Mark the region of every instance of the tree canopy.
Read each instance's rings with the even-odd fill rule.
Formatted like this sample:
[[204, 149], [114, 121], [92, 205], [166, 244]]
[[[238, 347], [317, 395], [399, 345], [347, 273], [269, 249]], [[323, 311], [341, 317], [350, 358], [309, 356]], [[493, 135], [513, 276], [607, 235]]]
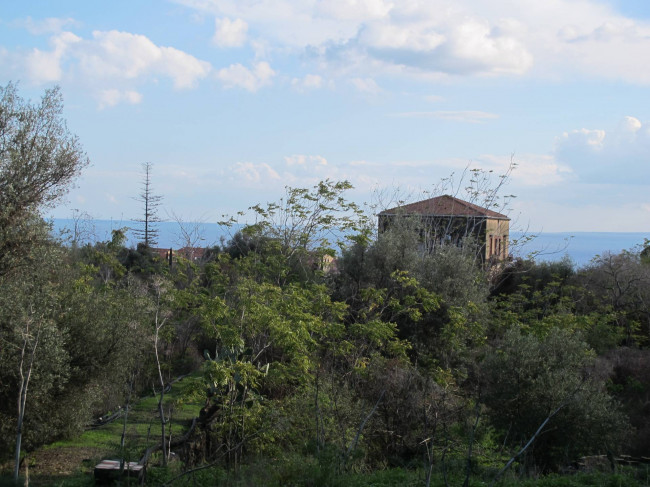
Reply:
[[47, 90], [38, 105], [20, 97], [16, 85], [10, 82], [6, 87], [0, 87], [0, 276], [19, 264], [36, 241], [42, 241], [44, 236], [38, 216], [41, 210], [52, 206], [65, 194], [88, 161], [77, 137], [69, 132], [63, 117], [63, 101], [59, 88]]

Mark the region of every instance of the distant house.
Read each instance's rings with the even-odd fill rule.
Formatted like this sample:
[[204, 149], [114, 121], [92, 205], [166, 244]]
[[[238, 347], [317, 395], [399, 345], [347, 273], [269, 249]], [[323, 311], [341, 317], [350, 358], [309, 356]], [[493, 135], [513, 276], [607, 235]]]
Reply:
[[202, 260], [207, 252], [207, 248], [195, 247], [185, 247], [175, 250], [171, 248], [153, 248], [152, 251], [162, 259], [164, 259], [171, 266], [173, 262], [180, 257], [193, 262], [197, 262]]
[[482, 259], [486, 261], [502, 260], [508, 258], [509, 218], [500, 213], [448, 195], [445, 195], [385, 210], [378, 214], [378, 233], [385, 232], [394, 225], [403, 224], [418, 233], [422, 251], [433, 252], [437, 246], [452, 245], [461, 246], [470, 241], [477, 245]]

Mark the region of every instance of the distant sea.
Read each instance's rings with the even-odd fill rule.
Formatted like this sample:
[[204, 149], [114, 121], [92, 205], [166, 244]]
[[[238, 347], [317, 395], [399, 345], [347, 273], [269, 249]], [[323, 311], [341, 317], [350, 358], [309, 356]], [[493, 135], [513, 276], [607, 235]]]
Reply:
[[[556, 261], [568, 256], [577, 267], [585, 266], [596, 256], [608, 252], [617, 253], [643, 244], [645, 238], [650, 238], [650, 233], [602, 232], [555, 232], [535, 234], [533, 238], [525, 241], [524, 235], [517, 232], [511, 232], [511, 241], [520, 241], [511, 246], [512, 255], [525, 257], [532, 256], [538, 261]], [[111, 240], [111, 230], [123, 228], [139, 228], [140, 223], [129, 221], [101, 220], [78, 221], [82, 243]], [[209, 247], [228, 240], [238, 227], [227, 228], [215, 223], [183, 224], [186, 231], [195, 230], [203, 238], [194, 245], [200, 247]], [[180, 225], [175, 222], [161, 222], [156, 225], [159, 231], [158, 248], [179, 248], [185, 245]], [[75, 226], [74, 220], [66, 219], [53, 219], [53, 231], [56, 236], [68, 234]], [[138, 242], [131, 231], [127, 232], [128, 246], [135, 246]]]
[[[607, 252], [618, 253], [624, 250], [633, 250], [637, 247], [643, 245], [645, 238], [650, 238], [650, 231], [646, 233], [628, 232], [555, 232], [535, 234], [531, 240], [520, 244], [514, 243], [512, 247], [512, 254], [525, 257], [532, 255], [536, 261], [556, 261], [568, 256], [577, 267], [586, 266], [596, 255], [602, 255]], [[523, 239], [521, 233], [511, 232], [511, 240]]]

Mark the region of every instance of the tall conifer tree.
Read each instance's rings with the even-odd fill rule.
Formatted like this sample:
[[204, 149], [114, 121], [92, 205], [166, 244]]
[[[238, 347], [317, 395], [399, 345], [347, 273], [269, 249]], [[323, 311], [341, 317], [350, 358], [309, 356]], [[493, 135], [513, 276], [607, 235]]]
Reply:
[[135, 199], [141, 203], [143, 212], [140, 218], [134, 220], [141, 225], [137, 228], [132, 229], [136, 238], [142, 242], [145, 246], [150, 248], [156, 246], [158, 242], [159, 230], [156, 225], [161, 221], [158, 215], [158, 211], [163, 197], [154, 193], [152, 183], [152, 163], [147, 162], [142, 165], [143, 172], [141, 186], [141, 192]]

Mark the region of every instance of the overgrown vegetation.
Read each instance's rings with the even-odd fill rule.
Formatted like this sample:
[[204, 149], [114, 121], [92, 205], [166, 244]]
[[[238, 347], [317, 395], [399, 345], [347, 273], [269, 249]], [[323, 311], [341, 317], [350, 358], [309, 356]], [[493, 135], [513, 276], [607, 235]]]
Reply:
[[[58, 440], [102, 445], [122, 459], [141, 459], [149, 447], [149, 482], [154, 485], [479, 485], [498, 479], [505, 485], [648, 485], [646, 470], [619, 470], [617, 454], [648, 456], [648, 417], [650, 314], [650, 265], [642, 250], [596, 257], [588, 268], [576, 269], [567, 261], [550, 264], [521, 259], [488, 267], [466, 246], [438, 246], [434, 252], [418, 251], [417, 235], [399, 224], [377, 237], [357, 207], [344, 198], [350, 183], [325, 181], [306, 189], [290, 188], [278, 204], [252, 207], [258, 219], [198, 261], [176, 256], [171, 266], [146, 245], [126, 249], [123, 231], [115, 231], [111, 241], [67, 246], [50, 236], [38, 213], [62, 193], [85, 161], [75, 139], [61, 129], [51, 145], [68, 147], [65, 177], [47, 179], [48, 165], [29, 168], [55, 186], [26, 203], [21, 203], [22, 190], [1, 195], [15, 198], [0, 210], [0, 250], [0, 295], [0, 460], [24, 467], [37, 449]], [[3, 132], [0, 148], [0, 188], [12, 187], [23, 177], [14, 171], [21, 159], [13, 132]], [[101, 430], [86, 431], [93, 419], [133, 402], [130, 415]], [[580, 469], [581, 457], [602, 455], [601, 469], [614, 472], [558, 476]], [[25, 105], [10, 86], [4, 89], [0, 117]], [[45, 95], [59, 124], [60, 108], [56, 92]], [[26, 245], [16, 240], [26, 226], [39, 234]], [[494, 205], [495, 192], [485, 189], [483, 175], [473, 174], [484, 193]], [[165, 388], [176, 377], [191, 372], [192, 376], [170, 390]], [[178, 442], [194, 415], [198, 419], [190, 435]], [[141, 421], [144, 408], [148, 411], [148, 427]], [[76, 477], [77, 486], [89, 481]]]

